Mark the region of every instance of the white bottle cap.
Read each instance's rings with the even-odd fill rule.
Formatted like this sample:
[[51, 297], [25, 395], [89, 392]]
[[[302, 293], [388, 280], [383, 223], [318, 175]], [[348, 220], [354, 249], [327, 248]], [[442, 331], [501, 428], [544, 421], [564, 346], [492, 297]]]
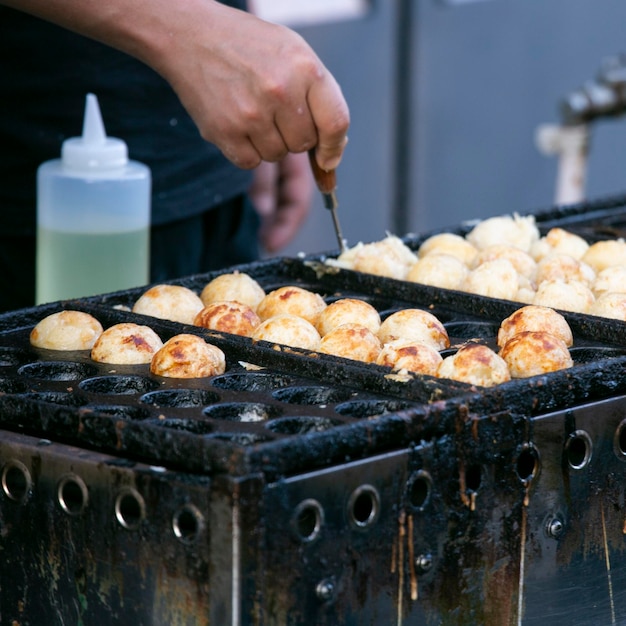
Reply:
[[86, 101], [82, 137], [69, 138], [63, 142], [61, 153], [63, 165], [71, 169], [88, 170], [108, 169], [122, 167], [128, 162], [128, 152], [126, 143], [118, 138], [107, 138], [97, 98], [94, 94], [87, 94]]

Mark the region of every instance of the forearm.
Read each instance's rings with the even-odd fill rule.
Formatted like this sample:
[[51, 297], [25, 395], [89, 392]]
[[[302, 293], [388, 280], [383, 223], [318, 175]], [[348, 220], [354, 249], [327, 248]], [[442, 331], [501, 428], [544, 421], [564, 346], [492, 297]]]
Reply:
[[0, 0], [3, 4], [30, 13], [130, 54], [158, 72], [174, 89], [206, 140], [215, 143], [232, 162], [243, 168], [255, 167], [261, 160], [278, 161], [289, 152], [303, 152], [317, 145], [317, 160], [324, 169], [333, 169], [338, 164], [344, 149], [349, 119], [348, 107], [335, 80], [301, 36], [286, 27], [266, 22], [248, 13], [227, 6], [215, 0]]
[[202, 22], [204, 28], [210, 27], [212, 12], [224, 8], [213, 0], [135, 0], [0, 0], [1, 4], [20, 10], [111, 46], [139, 59], [162, 73], [168, 71], [163, 62], [167, 49], [173, 47], [181, 36], [194, 27], [194, 23]]

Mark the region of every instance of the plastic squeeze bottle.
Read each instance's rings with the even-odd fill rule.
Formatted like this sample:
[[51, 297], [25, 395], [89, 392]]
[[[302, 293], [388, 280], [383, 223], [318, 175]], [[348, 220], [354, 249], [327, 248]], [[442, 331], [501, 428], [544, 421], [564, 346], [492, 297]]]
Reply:
[[150, 170], [146, 165], [129, 159], [126, 143], [120, 139], [107, 137], [96, 96], [88, 93], [86, 100], [82, 137], [69, 138], [62, 143], [61, 158], [42, 163], [37, 171], [37, 227], [36, 304], [64, 299], [88, 296], [145, 285], [149, 280], [149, 241], [151, 178]]

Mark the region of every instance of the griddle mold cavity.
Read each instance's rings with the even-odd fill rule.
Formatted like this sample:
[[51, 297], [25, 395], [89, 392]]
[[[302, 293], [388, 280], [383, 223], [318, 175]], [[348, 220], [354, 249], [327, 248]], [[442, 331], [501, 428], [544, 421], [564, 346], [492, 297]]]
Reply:
[[286, 417], [269, 421], [266, 425], [269, 430], [275, 433], [287, 435], [300, 435], [315, 432], [320, 432], [328, 430], [342, 423], [341, 421], [322, 416], [298, 416], [294, 417]]
[[291, 385], [295, 382], [292, 377], [283, 374], [250, 372], [238, 372], [236, 373], [229, 373], [215, 377], [212, 381], [213, 386], [221, 389], [237, 391], [262, 392], [270, 391], [283, 388]]
[[22, 365], [18, 370], [18, 374], [25, 377], [39, 380], [52, 381], [78, 381], [97, 374], [98, 371], [96, 367], [86, 363], [67, 361], [40, 361]]
[[214, 404], [220, 401], [220, 396], [216, 393], [208, 390], [198, 389], [165, 389], [150, 392], [140, 397], [139, 401], [145, 404], [157, 407], [168, 407], [180, 409], [190, 408], [194, 409]]
[[323, 386], [298, 386], [285, 388], [274, 391], [272, 395], [276, 399], [287, 403], [311, 406], [327, 406], [327, 405], [346, 401], [354, 395], [349, 390]]
[[79, 388], [84, 392], [100, 395], [127, 395], [144, 394], [159, 388], [159, 383], [152, 379], [141, 376], [117, 375], [111, 375], [109, 376], [99, 376], [85, 379], [79, 384]]

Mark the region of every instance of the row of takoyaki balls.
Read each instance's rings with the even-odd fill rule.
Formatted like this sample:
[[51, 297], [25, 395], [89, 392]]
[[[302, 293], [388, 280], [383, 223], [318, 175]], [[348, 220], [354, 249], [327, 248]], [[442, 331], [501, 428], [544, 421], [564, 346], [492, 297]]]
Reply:
[[[254, 279], [245, 273], [235, 272], [220, 275], [205, 286], [200, 296], [188, 288], [174, 285], [157, 285], [143, 293], [132, 308], [134, 312], [236, 334], [274, 343], [390, 367], [397, 371], [407, 371], [487, 386], [572, 366], [569, 348], [573, 342], [571, 331], [564, 317], [549, 307], [527, 305], [502, 322], [497, 337], [498, 352], [479, 342], [469, 340], [461, 346], [454, 346], [456, 352], [444, 358], [442, 352], [452, 346], [444, 324], [430, 312], [417, 308], [400, 309], [382, 320], [377, 310], [365, 300], [354, 298], [340, 298], [328, 303], [319, 294], [298, 286], [284, 286], [267, 293]], [[212, 375], [224, 370], [223, 353], [217, 364], [213, 355], [207, 367], [189, 367], [189, 363], [200, 356], [186, 355], [180, 340], [194, 343], [196, 352], [207, 351], [200, 343], [210, 345], [194, 335], [179, 335], [164, 345], [149, 327], [126, 323], [116, 325], [104, 331], [97, 320], [81, 321], [86, 342], [74, 341], [78, 331], [71, 331], [72, 321], [63, 320], [67, 327], [62, 333], [61, 316], [86, 315], [67, 311], [53, 315], [39, 323], [30, 335], [33, 345], [56, 349], [90, 349], [93, 360], [111, 363], [129, 363], [150, 362], [153, 373], [167, 376]], [[184, 374], [185, 366], [193, 373]], [[68, 348], [67, 336], [73, 338]], [[211, 352], [221, 350], [211, 345]]]
[[65, 310], [44, 317], [30, 332], [30, 342], [34, 347], [65, 351], [90, 351], [90, 358], [96, 362], [120, 365], [150, 364], [150, 371], [156, 375], [173, 378], [202, 378], [224, 373], [226, 365], [225, 355], [221, 349], [196, 335], [184, 333], [176, 335], [164, 342], [150, 326], [127, 322], [115, 324], [105, 330], [100, 322], [91, 314], [74, 310]]
[[484, 219], [465, 235], [444, 232], [428, 237], [414, 253], [397, 237], [391, 235], [379, 241], [358, 244], [335, 259], [327, 259], [328, 264], [387, 277], [486, 296], [612, 318], [626, 320], [626, 242], [622, 239], [609, 239], [590, 244], [581, 237], [562, 228], [553, 228], [542, 238], [533, 216], [522, 217], [515, 214]]

